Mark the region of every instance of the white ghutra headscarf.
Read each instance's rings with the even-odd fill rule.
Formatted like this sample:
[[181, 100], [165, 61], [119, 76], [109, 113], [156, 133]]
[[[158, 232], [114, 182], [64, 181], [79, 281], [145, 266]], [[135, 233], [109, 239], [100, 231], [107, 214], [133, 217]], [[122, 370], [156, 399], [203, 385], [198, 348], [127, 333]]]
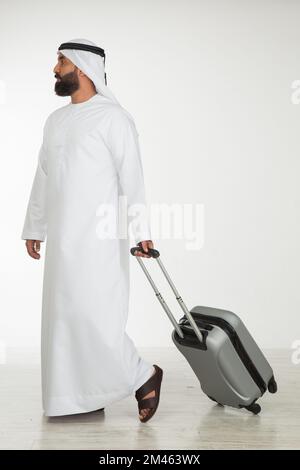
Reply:
[[87, 75], [91, 79], [95, 86], [97, 93], [101, 94], [110, 99], [115, 103], [120, 104], [106, 84], [105, 61], [105, 51], [94, 43], [85, 39], [73, 39], [60, 45], [58, 49], [57, 54], [61, 52], [75, 65]]

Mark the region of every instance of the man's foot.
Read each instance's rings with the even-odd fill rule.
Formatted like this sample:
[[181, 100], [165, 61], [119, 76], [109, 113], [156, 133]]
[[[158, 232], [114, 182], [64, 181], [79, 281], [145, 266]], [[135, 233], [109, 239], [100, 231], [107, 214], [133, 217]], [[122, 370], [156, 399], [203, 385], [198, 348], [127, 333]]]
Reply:
[[163, 375], [163, 371], [158, 365], [154, 364], [155, 370], [150, 377], [142, 386], [137, 389], [135, 393], [135, 397], [138, 402], [139, 418], [142, 423], [145, 423], [151, 419], [156, 412], [159, 404], [160, 396], [161, 386]]

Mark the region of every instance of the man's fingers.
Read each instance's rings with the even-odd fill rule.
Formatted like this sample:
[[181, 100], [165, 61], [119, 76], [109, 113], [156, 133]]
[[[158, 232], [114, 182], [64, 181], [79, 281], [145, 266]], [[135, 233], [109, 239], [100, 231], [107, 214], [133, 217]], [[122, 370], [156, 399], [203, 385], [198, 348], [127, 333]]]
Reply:
[[[147, 252], [149, 248], [153, 248], [153, 242], [150, 240], [145, 240], [147, 241], [142, 241], [141, 244], [143, 249], [147, 254]], [[152, 257], [150, 255], [143, 253], [139, 251], [136, 251], [136, 256], [139, 256], [148, 258]]]
[[143, 250], [146, 252], [148, 251], [149, 243], [149, 241], [143, 241], [141, 242]]
[[135, 251], [135, 256], [145, 257], [150, 258], [150, 256], [143, 253], [139, 251]]
[[27, 251], [29, 255], [30, 256], [35, 259], [39, 259], [40, 258], [40, 254], [36, 252], [36, 244], [38, 241], [39, 247], [38, 249], [40, 249], [40, 241], [34, 240], [26, 240], [26, 245]]

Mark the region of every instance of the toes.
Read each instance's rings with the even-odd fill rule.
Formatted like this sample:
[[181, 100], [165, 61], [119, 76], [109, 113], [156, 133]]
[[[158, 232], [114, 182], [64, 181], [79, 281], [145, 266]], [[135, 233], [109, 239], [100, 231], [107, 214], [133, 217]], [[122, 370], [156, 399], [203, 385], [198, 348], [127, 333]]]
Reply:
[[150, 410], [149, 408], [145, 409], [142, 409], [140, 413], [140, 418], [142, 418], [142, 419], [146, 417]]

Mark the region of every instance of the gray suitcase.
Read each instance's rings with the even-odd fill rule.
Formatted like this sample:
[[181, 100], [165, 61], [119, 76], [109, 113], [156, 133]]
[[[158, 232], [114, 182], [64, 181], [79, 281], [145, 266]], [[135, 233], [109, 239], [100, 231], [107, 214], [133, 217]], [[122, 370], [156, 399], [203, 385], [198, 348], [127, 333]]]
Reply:
[[[271, 393], [277, 392], [277, 386], [271, 366], [239, 317], [231, 311], [208, 307], [198, 306], [189, 311], [170, 278], [161, 260], [159, 250], [149, 249], [147, 254], [156, 259], [176, 297], [178, 302], [184, 313], [183, 317], [177, 322], [153, 281], [141, 258], [143, 257], [135, 256], [154, 290], [157, 297], [172, 323], [174, 327], [172, 334], [172, 339], [175, 345], [184, 356], [190, 365], [199, 380], [203, 392], [212, 400], [221, 405], [226, 405], [236, 408], [245, 408], [256, 415], [261, 411], [260, 405], [256, 402], [267, 390]], [[137, 250], [144, 253], [140, 242], [137, 247], [130, 248], [133, 256]]]

